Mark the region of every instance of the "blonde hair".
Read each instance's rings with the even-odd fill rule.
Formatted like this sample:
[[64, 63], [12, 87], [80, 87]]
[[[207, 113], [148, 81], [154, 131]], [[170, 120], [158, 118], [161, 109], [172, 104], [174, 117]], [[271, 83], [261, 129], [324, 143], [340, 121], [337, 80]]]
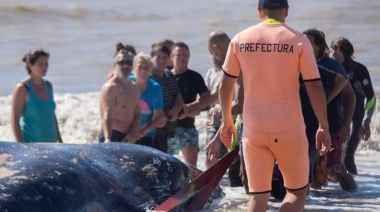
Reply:
[[153, 67], [153, 63], [152, 63], [150, 55], [143, 52], [141, 52], [139, 53], [135, 56], [133, 60], [133, 64], [135, 65], [140, 61], [146, 62], [151, 69]]

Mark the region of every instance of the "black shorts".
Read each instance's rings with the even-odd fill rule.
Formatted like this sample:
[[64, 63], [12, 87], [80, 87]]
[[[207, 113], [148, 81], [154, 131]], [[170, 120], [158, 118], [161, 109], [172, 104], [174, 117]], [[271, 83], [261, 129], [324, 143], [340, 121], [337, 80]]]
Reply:
[[[120, 142], [124, 139], [127, 134], [119, 132], [120, 131], [112, 130], [111, 141], [112, 142]], [[105, 141], [104, 133], [102, 129], [99, 133], [98, 137], [99, 143], [104, 143]]]

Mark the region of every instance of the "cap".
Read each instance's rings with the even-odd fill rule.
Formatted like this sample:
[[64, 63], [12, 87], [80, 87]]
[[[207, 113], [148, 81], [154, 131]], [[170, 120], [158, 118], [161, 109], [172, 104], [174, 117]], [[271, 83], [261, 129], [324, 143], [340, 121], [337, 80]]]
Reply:
[[275, 10], [276, 10], [288, 7], [288, 1], [286, 0], [259, 0], [258, 3], [258, 7], [262, 9]]

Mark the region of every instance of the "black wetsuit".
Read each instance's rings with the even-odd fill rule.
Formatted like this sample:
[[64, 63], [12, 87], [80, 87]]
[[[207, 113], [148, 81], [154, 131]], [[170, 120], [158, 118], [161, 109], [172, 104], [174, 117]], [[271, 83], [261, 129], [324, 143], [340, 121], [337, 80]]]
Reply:
[[[356, 150], [360, 141], [359, 132], [362, 125], [368, 126], [370, 124], [373, 113], [375, 109], [376, 103], [376, 99], [373, 88], [369, 73], [366, 67], [360, 63], [352, 60], [347, 60], [343, 64], [349, 76], [349, 79], [355, 93], [356, 99], [355, 109], [353, 114], [351, 134], [350, 138], [347, 145], [345, 160], [346, 167], [350, 169], [350, 164], [349, 162], [353, 163]], [[356, 166], [353, 166], [354, 170], [348, 170], [351, 172], [356, 172]]]
[[[300, 78], [300, 94], [302, 109], [304, 120], [306, 127], [306, 133], [309, 143], [309, 159], [310, 163], [309, 182], [312, 183], [312, 178], [317, 162], [318, 157], [318, 153], [316, 148], [315, 141], [316, 132], [319, 126], [319, 122], [315, 115], [311, 104], [302, 78]], [[335, 80], [337, 73], [327, 69], [321, 66], [318, 66], [319, 74], [320, 72], [321, 80], [326, 94], [333, 88], [335, 84]], [[331, 106], [330, 112], [334, 111]], [[333, 105], [336, 106], [336, 104]]]

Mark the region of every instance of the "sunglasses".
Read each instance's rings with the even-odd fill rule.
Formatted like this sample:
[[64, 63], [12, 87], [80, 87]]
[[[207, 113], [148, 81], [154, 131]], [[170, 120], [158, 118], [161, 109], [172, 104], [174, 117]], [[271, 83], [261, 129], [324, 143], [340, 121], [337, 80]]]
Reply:
[[120, 60], [122, 61], [117, 61], [116, 63], [121, 66], [126, 65], [133, 65], [133, 61], [131, 60]]

